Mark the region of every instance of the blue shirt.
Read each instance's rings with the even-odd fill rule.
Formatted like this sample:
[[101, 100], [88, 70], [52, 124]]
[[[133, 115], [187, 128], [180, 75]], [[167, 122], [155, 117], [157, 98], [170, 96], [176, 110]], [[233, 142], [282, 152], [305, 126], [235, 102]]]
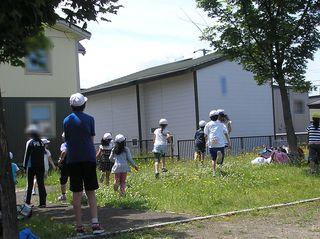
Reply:
[[92, 137], [95, 136], [95, 131], [94, 118], [82, 112], [74, 112], [67, 116], [64, 120], [63, 126], [65, 134], [65, 138], [67, 145], [67, 164], [73, 163], [82, 162], [96, 162], [96, 158], [95, 149], [93, 142]]
[[19, 170], [18, 166], [14, 163], [11, 163], [12, 172], [13, 178], [14, 183], [16, 184], [17, 180], [16, 182], [17, 173]]

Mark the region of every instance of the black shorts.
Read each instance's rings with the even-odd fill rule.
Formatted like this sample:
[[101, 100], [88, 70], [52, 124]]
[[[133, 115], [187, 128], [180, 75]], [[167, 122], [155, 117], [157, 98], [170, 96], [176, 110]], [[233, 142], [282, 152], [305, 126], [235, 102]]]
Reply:
[[87, 191], [93, 191], [98, 189], [99, 187], [97, 178], [96, 167], [96, 163], [92, 162], [78, 162], [76, 163], [72, 163], [68, 165], [69, 172], [70, 178], [70, 191], [75, 192], [82, 192], [83, 188]]
[[206, 151], [206, 145], [197, 145], [196, 143], [195, 148], [195, 152], [200, 153], [198, 152], [202, 153], [205, 153]]
[[60, 185], [64, 185], [67, 184], [69, 176], [68, 165], [65, 163], [64, 163], [59, 167], [60, 171]]

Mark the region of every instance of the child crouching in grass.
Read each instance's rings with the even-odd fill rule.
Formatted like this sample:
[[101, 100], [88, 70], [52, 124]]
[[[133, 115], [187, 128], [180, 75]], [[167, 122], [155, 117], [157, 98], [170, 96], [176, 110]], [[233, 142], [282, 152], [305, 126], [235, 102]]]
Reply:
[[110, 157], [110, 161], [114, 162], [114, 164], [112, 168], [112, 173], [115, 174], [114, 189], [116, 191], [118, 191], [120, 185], [120, 196], [124, 196], [125, 194], [127, 173], [131, 171], [129, 165], [133, 166], [138, 172], [139, 168], [138, 167], [133, 160], [130, 152], [129, 148], [125, 146], [126, 144], [126, 139], [123, 135], [119, 134], [115, 137], [115, 147], [112, 149]]

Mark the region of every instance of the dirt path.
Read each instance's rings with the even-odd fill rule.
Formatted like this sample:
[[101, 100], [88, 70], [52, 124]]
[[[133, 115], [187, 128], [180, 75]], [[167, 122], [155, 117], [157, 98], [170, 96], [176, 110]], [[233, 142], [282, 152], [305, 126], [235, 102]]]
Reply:
[[208, 238], [231, 239], [249, 239], [253, 238], [258, 239], [273, 238], [306, 239], [304, 238], [313, 239], [320, 238], [320, 202], [278, 209], [274, 209], [266, 211], [248, 214], [244, 214], [237, 216], [227, 217], [219, 219], [203, 221], [156, 229], [138, 233], [132, 233], [124, 235], [120, 235], [114, 238], [193, 238], [197, 239]]

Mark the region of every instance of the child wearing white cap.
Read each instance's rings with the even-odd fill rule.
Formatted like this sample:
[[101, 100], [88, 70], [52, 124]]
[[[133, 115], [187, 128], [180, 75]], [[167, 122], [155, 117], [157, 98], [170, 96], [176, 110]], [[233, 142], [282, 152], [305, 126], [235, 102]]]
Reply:
[[159, 121], [159, 125], [160, 127], [155, 130], [154, 133], [154, 145], [153, 152], [155, 156], [155, 166], [154, 164], [155, 176], [157, 178], [159, 178], [159, 164], [161, 160], [162, 162], [162, 173], [167, 172], [165, 158], [165, 153], [166, 155], [168, 141], [172, 139], [172, 135], [171, 134], [167, 128], [168, 122], [166, 119], [160, 119]]
[[101, 143], [98, 150], [96, 155], [98, 162], [99, 168], [102, 173], [100, 180], [102, 184], [105, 179], [105, 182], [108, 187], [109, 186], [110, 180], [110, 176], [112, 168], [114, 164], [110, 161], [109, 156], [110, 158], [111, 151], [114, 146], [114, 143], [112, 139], [112, 134], [110, 133], [105, 133], [101, 139]]
[[131, 171], [130, 169], [130, 165], [135, 168], [138, 172], [139, 169], [135, 162], [133, 161], [129, 148], [125, 146], [126, 142], [126, 138], [121, 134], [118, 134], [115, 138], [115, 147], [111, 150], [110, 160], [115, 163], [114, 164], [112, 168], [112, 173], [115, 174], [114, 191], [118, 191], [120, 185], [120, 196], [124, 196], [125, 195], [126, 183], [127, 173]]
[[218, 153], [219, 151], [222, 155], [222, 162], [225, 155], [225, 151], [226, 139], [228, 143], [231, 147], [231, 142], [229, 136], [228, 131], [225, 125], [218, 120], [220, 114], [216, 111], [214, 110], [209, 113], [209, 116], [211, 120], [211, 121], [207, 123], [204, 129], [204, 131], [206, 138], [207, 143], [209, 147], [209, 151], [211, 156], [212, 162], [213, 172], [213, 176], [217, 175], [216, 174], [216, 166]]
[[[48, 148], [48, 146], [50, 142], [48, 139], [44, 138], [41, 139], [45, 146], [44, 162], [44, 166], [45, 170], [44, 178], [45, 180], [48, 176], [49, 168], [49, 162], [53, 170], [56, 170], [56, 167], [52, 159], [51, 153]], [[34, 184], [32, 192], [33, 195], [36, 195], [37, 181], [35, 177], [34, 182]]]
[[198, 160], [203, 164], [205, 156], [206, 148], [206, 141], [205, 137], [204, 130], [206, 123], [203, 119], [199, 123], [199, 128], [196, 132], [194, 137], [195, 141], [195, 151], [194, 160]]

